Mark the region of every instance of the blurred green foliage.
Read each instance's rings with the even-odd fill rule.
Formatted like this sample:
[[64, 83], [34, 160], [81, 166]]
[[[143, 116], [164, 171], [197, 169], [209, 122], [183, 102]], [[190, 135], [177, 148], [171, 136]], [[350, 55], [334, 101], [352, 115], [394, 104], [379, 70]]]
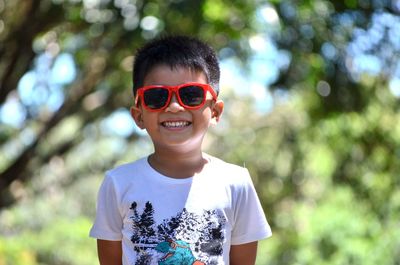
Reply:
[[92, 250], [96, 249], [96, 242], [88, 238], [87, 233], [91, 226], [91, 220], [87, 218], [81, 218], [73, 220], [62, 218], [59, 219], [55, 218], [46, 228], [39, 231], [34, 231], [24, 230], [16, 236], [2, 238], [0, 241], [0, 264], [30, 265], [43, 264], [78, 264], [87, 265], [96, 264], [97, 260], [97, 253]]
[[[232, 102], [239, 110], [228, 117], [230, 125], [222, 129], [217, 129], [214, 141], [219, 144], [210, 146], [212, 153], [248, 167], [264, 204], [265, 210], [273, 228], [273, 236], [260, 244], [258, 264], [397, 264], [400, 258], [398, 251], [400, 246], [399, 233], [400, 202], [399, 183], [396, 175], [400, 165], [391, 149], [399, 147], [399, 142], [387, 137], [376, 142], [369, 139], [373, 135], [377, 137], [388, 133], [385, 122], [373, 118], [387, 116], [388, 105], [371, 106], [361, 113], [342, 113], [310, 124], [309, 114], [305, 111], [303, 98], [294, 96], [290, 101], [275, 108], [268, 117], [255, 115], [254, 105], [248, 104], [238, 97]], [[398, 114], [393, 112], [390, 134], [396, 131]], [[243, 124], [253, 124], [255, 130], [248, 130]]]
[[[242, 76], [250, 76], [244, 84], [221, 84], [226, 109], [221, 123], [210, 131], [205, 143], [206, 151], [225, 160], [247, 167], [251, 173], [273, 231], [272, 238], [260, 242], [257, 265], [304, 264], [332, 265], [361, 264], [400, 264], [400, 179], [400, 134], [399, 115], [400, 77], [399, 1], [230, 1], [224, 0], [186, 1], [30, 0], [8, 1], [0, 0], [0, 226], [0, 265], [36, 265], [97, 264], [96, 241], [87, 237], [95, 212], [96, 194], [105, 170], [117, 164], [134, 160], [152, 151], [149, 139], [136, 129], [126, 111], [132, 103], [130, 74], [133, 51], [147, 40], [166, 33], [183, 33], [196, 35], [208, 41], [217, 49], [222, 60], [234, 62]], [[259, 111], [261, 92], [253, 98], [250, 81], [254, 77], [271, 76], [262, 84], [270, 101], [262, 101], [268, 112]], [[52, 79], [58, 60], [63, 55], [73, 56], [73, 66]], [[10, 118], [5, 106], [16, 108]]]

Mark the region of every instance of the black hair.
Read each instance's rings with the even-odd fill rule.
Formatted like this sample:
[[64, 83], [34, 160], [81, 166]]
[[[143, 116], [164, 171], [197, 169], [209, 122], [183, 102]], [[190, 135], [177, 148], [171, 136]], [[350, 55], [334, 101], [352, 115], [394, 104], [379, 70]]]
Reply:
[[219, 88], [220, 70], [218, 60], [215, 52], [213, 48], [204, 42], [196, 38], [187, 36], [166, 36], [149, 42], [137, 51], [134, 61], [133, 68], [133, 92], [136, 94], [137, 89], [143, 86], [144, 80], [146, 76], [155, 66], [162, 65], [166, 65], [172, 68], [183, 67], [197, 71], [201, 71], [206, 75], [208, 83], [211, 85], [217, 94], [219, 93]]

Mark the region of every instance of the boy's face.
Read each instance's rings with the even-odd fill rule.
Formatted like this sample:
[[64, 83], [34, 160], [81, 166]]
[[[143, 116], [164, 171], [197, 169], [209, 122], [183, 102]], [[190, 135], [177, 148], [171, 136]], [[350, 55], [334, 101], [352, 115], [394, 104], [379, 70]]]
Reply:
[[[200, 151], [203, 138], [209, 126], [218, 122], [223, 110], [223, 102], [219, 100], [214, 101], [209, 91], [207, 92], [206, 103], [201, 108], [194, 110], [187, 109], [180, 105], [174, 93], [168, 106], [163, 110], [154, 112], [145, 109], [139, 101], [139, 106], [131, 107], [131, 113], [137, 125], [142, 129], [146, 129], [152, 140], [156, 150], [161, 150], [165, 151], [171, 148], [175, 151]], [[168, 66], [164, 65], [160, 65], [153, 68], [146, 76], [144, 82], [144, 86], [155, 85], [159, 85], [174, 86], [192, 82], [207, 84], [207, 78], [203, 72], [195, 71], [182, 67], [172, 69]]]

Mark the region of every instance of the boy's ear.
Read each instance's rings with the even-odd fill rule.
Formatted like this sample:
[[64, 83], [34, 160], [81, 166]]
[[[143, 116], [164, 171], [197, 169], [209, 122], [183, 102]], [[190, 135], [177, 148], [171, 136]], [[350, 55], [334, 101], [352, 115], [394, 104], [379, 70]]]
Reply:
[[213, 104], [212, 111], [211, 124], [216, 125], [219, 121], [223, 111], [224, 107], [224, 102], [222, 100], [218, 100]]
[[143, 119], [143, 115], [142, 111], [139, 107], [133, 106], [130, 109], [130, 111], [131, 115], [135, 122], [137, 126], [141, 129], [145, 129]]

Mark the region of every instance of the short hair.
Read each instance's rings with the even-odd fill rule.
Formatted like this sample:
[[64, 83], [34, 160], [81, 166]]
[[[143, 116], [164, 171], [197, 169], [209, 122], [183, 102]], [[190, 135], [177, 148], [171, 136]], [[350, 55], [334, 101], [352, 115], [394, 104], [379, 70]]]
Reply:
[[181, 67], [188, 68], [197, 71], [201, 71], [206, 75], [208, 84], [212, 86], [214, 90], [218, 95], [219, 89], [220, 70], [217, 56], [213, 48], [204, 42], [196, 38], [187, 36], [166, 36], [151, 41], [138, 50], [135, 56], [133, 67], [133, 92], [136, 94], [137, 89], [143, 86], [146, 76], [155, 66], [164, 65], [171, 67], [172, 70]]

